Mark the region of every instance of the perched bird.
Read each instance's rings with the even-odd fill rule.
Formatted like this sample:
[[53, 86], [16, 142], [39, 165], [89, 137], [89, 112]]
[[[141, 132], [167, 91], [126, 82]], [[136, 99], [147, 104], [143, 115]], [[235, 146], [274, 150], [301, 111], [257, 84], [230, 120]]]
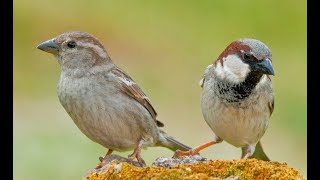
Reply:
[[262, 149], [260, 139], [264, 134], [268, 126], [268, 122], [274, 108], [274, 98], [271, 78], [267, 75], [274, 75], [274, 72], [271, 61], [271, 53], [268, 47], [260, 41], [255, 39], [240, 39], [231, 43], [220, 55], [215, 62], [209, 65], [205, 71], [203, 78], [200, 82], [201, 87], [203, 88], [201, 100], [201, 105], [203, 117], [214, 133], [214, 140], [187, 151], [177, 151], [174, 156], [191, 155], [197, 154], [201, 150], [207, 147], [220, 142], [224, 140], [234, 146], [242, 148], [242, 154], [241, 158], [245, 159], [249, 158], [254, 158], [269, 161], [269, 159]]
[[66, 32], [37, 46], [37, 48], [44, 51], [52, 54], [57, 58], [61, 68], [61, 73], [58, 85], [58, 96], [62, 105], [78, 127], [87, 137], [96, 142], [109, 149], [106, 155], [111, 154], [113, 150], [118, 151], [123, 151], [134, 150], [132, 154], [127, 157], [131, 160], [137, 159], [141, 164], [146, 165], [141, 156], [141, 148], [153, 146], [162, 146], [170, 149], [174, 151], [178, 149], [186, 151], [191, 148], [174, 139], [159, 128], [165, 125], [156, 119], [157, 113], [151, 104], [150, 100], [130, 76], [114, 64], [108, 55], [103, 45], [96, 38], [89, 34], [84, 32]]

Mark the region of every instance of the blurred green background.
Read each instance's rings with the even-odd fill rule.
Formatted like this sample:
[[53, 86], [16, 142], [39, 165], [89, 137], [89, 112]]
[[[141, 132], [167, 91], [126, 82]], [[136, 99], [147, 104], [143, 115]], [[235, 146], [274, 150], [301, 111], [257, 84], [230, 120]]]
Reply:
[[[92, 142], [80, 132], [59, 103], [56, 93], [57, 82], [60, 74], [59, 65], [52, 55], [37, 50], [36, 45], [66, 31], [77, 30], [89, 32], [101, 40], [114, 62], [130, 74], [150, 98], [159, 115], [159, 119], [165, 123], [164, 130], [190, 146], [196, 146], [212, 139], [212, 132], [203, 119], [200, 107], [200, 98], [201, 88], [197, 85], [207, 65], [214, 61], [229, 43], [239, 38], [248, 37], [259, 39], [269, 46], [273, 54], [273, 64], [276, 74], [273, 78], [275, 93], [275, 110], [270, 121], [269, 128], [262, 139], [265, 150], [271, 159], [280, 162], [287, 162], [289, 166], [296, 168], [306, 177], [307, 173], [306, 160], [306, 123], [306, 63], [306, 1], [279, 0], [259, 1], [212, 1], [206, 0], [198, 1], [168, 0], [156, 1], [138, 0], [134, 1], [110, 0], [99, 1], [77, 0], [64, 1], [60, 0], [14, 0], [14, 114], [13, 170], [15, 180], [56, 179], [79, 179], [89, 170], [97, 165], [99, 156], [103, 156], [107, 150], [101, 146]], [[240, 149], [224, 143], [206, 149], [200, 154], [211, 159], [238, 159], [241, 153]], [[164, 148], [149, 148], [141, 153], [149, 165], [158, 156], [172, 156], [174, 153]], [[125, 156], [132, 152], [116, 153]]]

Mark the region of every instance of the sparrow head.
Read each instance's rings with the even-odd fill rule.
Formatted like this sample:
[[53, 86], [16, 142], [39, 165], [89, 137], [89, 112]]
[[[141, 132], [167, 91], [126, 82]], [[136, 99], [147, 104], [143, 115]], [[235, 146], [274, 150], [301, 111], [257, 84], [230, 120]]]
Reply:
[[258, 40], [254, 39], [250, 39], [244, 38], [246, 39], [240, 39], [231, 43], [227, 48], [223, 51], [215, 62], [215, 72], [218, 77], [233, 83], [240, 83], [244, 81], [248, 78], [249, 74], [254, 75], [260, 77], [264, 74], [269, 75], [274, 75], [274, 71], [272, 65], [272, 57], [271, 53], [269, 49], [265, 44]]
[[66, 68], [72, 69], [75, 68], [89, 68], [95, 65], [100, 64], [106, 63], [111, 61], [105, 49], [98, 39], [88, 33], [84, 32], [72, 31], [74, 32], [66, 32], [54, 38], [44, 42], [38, 45], [37, 48], [43, 51], [50, 53], [54, 55], [58, 58], [59, 62], [63, 69]]

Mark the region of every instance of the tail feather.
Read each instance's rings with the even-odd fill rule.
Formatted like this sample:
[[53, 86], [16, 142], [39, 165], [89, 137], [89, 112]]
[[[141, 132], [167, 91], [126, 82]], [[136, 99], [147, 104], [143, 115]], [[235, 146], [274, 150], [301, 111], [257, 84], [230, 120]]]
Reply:
[[265, 161], [270, 161], [270, 160], [266, 154], [265, 153], [263, 149], [260, 140], [256, 145], [255, 150], [252, 156], [248, 158], [254, 158]]
[[161, 135], [160, 140], [158, 145], [169, 148], [170, 149], [173, 151], [179, 150], [178, 149], [183, 151], [187, 151], [191, 149], [192, 149], [192, 148], [178, 141], [172, 137], [168, 135], [163, 131], [161, 131]]

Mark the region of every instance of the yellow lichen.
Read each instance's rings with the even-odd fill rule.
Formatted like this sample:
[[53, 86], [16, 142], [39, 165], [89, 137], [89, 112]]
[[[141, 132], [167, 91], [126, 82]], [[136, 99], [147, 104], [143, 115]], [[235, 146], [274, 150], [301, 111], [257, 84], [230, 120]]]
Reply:
[[267, 162], [254, 159], [247, 160], [213, 160], [191, 164], [182, 164], [176, 167], [169, 168], [150, 166], [144, 168], [136, 167], [125, 162], [121, 162], [121, 167], [119, 166], [120, 162], [112, 162], [105, 171], [99, 174], [93, 173], [87, 175], [85, 179], [92, 180], [119, 179], [151, 179], [155, 180], [170, 179], [214, 179], [212, 178], [223, 179], [233, 177], [249, 180], [262, 179], [304, 179], [298, 171], [290, 167], [286, 163], [272, 162]]

